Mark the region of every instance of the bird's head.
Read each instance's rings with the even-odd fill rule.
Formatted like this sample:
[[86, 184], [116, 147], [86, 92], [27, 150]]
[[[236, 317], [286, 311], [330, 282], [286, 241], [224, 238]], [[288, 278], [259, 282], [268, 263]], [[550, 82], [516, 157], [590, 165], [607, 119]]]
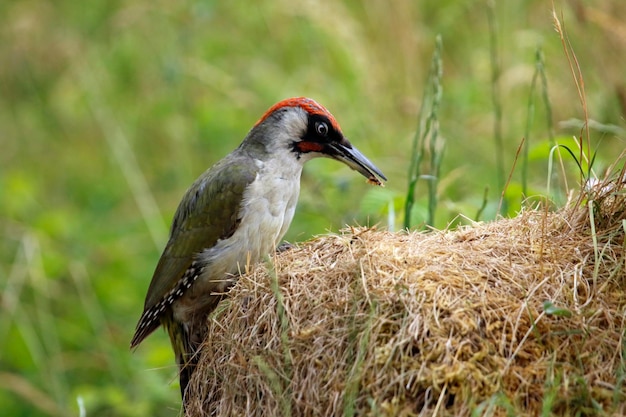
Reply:
[[277, 152], [289, 152], [298, 160], [304, 162], [315, 157], [329, 157], [342, 162], [360, 173], [367, 178], [369, 182], [380, 185], [387, 180], [383, 173], [366, 157], [344, 137], [340, 127], [333, 115], [325, 108], [310, 98], [298, 97], [283, 100], [274, 105], [262, 116], [249, 133], [244, 143], [250, 146], [262, 145], [266, 152], [271, 155]]

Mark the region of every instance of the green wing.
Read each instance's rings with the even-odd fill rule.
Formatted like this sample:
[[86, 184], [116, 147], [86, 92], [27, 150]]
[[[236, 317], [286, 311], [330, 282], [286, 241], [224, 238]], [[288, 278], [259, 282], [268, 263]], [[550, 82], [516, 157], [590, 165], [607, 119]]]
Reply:
[[211, 247], [220, 239], [224, 239], [233, 234], [240, 218], [240, 205], [245, 189], [256, 178], [257, 168], [249, 159], [236, 157], [233, 153], [206, 172], [188, 189], [175, 214], [172, 225], [169, 240], [155, 270], [145, 301], [144, 312], [155, 306], [180, 280], [193, 261], [196, 254], [207, 248]]

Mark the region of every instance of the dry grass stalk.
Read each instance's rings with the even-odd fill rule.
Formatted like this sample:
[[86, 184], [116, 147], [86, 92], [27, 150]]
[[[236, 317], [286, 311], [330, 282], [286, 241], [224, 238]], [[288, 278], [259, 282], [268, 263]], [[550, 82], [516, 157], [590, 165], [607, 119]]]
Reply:
[[362, 228], [346, 230], [340, 236], [323, 236], [274, 257], [274, 272], [261, 264], [240, 280], [225, 305], [209, 322], [210, 332], [192, 387], [189, 415], [250, 416], [362, 416], [467, 415], [482, 410], [479, 415], [538, 415], [545, 408], [559, 415], [625, 414], [624, 359], [625, 249], [624, 235], [626, 208], [623, 180], [596, 185], [587, 205], [582, 199], [559, 211], [525, 211], [516, 218], [433, 233], [391, 233]]

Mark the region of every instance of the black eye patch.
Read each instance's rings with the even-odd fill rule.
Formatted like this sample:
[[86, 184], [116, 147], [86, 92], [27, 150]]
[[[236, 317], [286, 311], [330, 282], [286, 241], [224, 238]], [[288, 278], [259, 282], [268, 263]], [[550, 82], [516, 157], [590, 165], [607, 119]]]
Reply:
[[309, 118], [308, 127], [304, 137], [301, 139], [311, 142], [326, 143], [340, 141], [343, 139], [341, 133], [336, 130], [331, 122], [325, 116], [319, 115], [311, 115]]

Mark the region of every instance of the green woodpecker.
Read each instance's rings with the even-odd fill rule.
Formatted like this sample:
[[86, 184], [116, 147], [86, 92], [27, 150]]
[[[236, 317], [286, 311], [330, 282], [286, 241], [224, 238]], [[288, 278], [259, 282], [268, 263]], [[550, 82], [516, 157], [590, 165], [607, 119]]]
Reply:
[[186, 387], [197, 363], [199, 347], [207, 333], [207, 317], [235, 282], [246, 264], [257, 262], [274, 250], [286, 232], [293, 218], [300, 189], [300, 179], [304, 163], [315, 157], [328, 157], [341, 161], [367, 178], [370, 182], [381, 186], [385, 176], [344, 137], [337, 121], [325, 108], [309, 98], [300, 97], [283, 100], [270, 108], [252, 128], [238, 148], [201, 175], [186, 192], [174, 216], [169, 239], [156, 267], [146, 296], [144, 308], [131, 343], [133, 349], [162, 324], [169, 334], [180, 372], [180, 386], [184, 405]]

